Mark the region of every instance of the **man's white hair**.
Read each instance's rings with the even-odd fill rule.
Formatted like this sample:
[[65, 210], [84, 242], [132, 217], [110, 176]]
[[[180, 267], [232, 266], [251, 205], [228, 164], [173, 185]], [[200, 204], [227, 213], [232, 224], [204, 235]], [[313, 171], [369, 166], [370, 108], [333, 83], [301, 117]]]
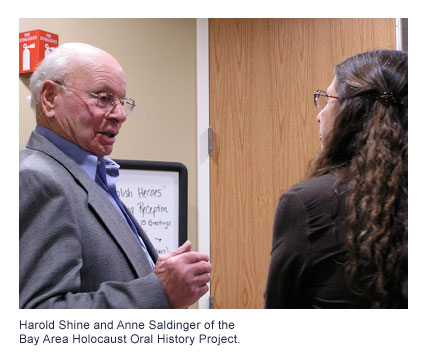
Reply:
[[62, 82], [71, 69], [71, 60], [82, 59], [86, 60], [90, 59], [90, 55], [93, 55], [101, 50], [90, 45], [81, 43], [65, 43], [57, 48], [50, 54], [46, 56], [32, 75], [30, 81], [30, 88], [31, 94], [28, 99], [32, 108], [35, 110], [36, 106], [40, 103], [40, 92], [45, 81], [49, 80]]

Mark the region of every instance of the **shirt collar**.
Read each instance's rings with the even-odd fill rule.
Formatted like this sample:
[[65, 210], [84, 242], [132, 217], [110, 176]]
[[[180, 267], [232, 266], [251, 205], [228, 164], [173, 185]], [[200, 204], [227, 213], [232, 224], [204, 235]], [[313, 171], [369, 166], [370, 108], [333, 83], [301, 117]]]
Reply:
[[[37, 125], [35, 131], [37, 133], [43, 136], [51, 142], [68, 156], [74, 160], [87, 174], [95, 182], [96, 173], [98, 162], [98, 157], [88, 152], [77, 145], [65, 139], [46, 127]], [[105, 156], [103, 159], [105, 164], [106, 172], [110, 175], [117, 177], [118, 173], [119, 165], [111, 159]]]

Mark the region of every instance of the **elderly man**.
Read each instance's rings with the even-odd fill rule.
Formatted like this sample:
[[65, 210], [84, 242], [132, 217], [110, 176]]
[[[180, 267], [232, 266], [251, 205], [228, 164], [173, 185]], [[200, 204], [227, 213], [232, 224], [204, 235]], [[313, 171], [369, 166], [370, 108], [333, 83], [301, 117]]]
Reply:
[[134, 100], [126, 98], [126, 82], [124, 72], [116, 60], [103, 50], [84, 44], [63, 44], [42, 62], [31, 78], [31, 105], [35, 109], [37, 125], [25, 148], [20, 151], [20, 308], [184, 308], [196, 302], [208, 289], [211, 267], [206, 254], [191, 252], [191, 243], [187, 242], [176, 250], [159, 258], [148, 238], [120, 201], [114, 189], [119, 167], [109, 157], [120, 128], [135, 105]]

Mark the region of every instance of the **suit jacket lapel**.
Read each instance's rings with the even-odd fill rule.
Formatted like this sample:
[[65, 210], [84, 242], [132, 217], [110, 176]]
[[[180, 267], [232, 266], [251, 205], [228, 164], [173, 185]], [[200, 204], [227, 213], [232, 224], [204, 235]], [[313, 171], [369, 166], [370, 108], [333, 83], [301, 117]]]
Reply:
[[91, 187], [99, 187], [94, 189], [90, 188], [88, 191], [88, 201], [96, 213], [97, 213], [116, 241], [121, 247], [134, 267], [139, 276], [145, 275], [153, 270], [145, 256], [138, 240], [125, 219], [121, 215], [117, 213], [117, 210], [97, 184], [91, 181], [95, 185]]
[[149, 253], [154, 263], [156, 263], [158, 256], [158, 254], [156, 250], [150, 240], [148, 236], [143, 229], [139, 224], [137, 220], [131, 213], [127, 208], [123, 202], [123, 204], [127, 212], [134, 224], [140, 236], [144, 242]]
[[103, 190], [89, 177], [81, 167], [59, 149], [42, 136], [33, 132], [28, 142], [27, 147], [35, 150], [42, 151], [56, 160], [63, 165], [80, 185], [87, 191], [88, 197], [88, 203], [101, 219], [109, 232], [125, 253], [128, 259], [134, 268], [138, 276], [143, 276], [152, 271], [150, 264], [144, 255], [138, 240], [125, 219], [121, 215], [117, 213], [117, 210], [107, 197]]

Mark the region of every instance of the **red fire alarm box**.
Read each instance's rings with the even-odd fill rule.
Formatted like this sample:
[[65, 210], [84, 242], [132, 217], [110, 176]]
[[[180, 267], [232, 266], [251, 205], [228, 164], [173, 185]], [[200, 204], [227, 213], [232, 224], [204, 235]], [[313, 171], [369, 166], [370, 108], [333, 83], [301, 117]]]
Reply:
[[58, 46], [58, 35], [41, 30], [34, 30], [30, 31], [19, 33], [19, 74], [30, 73], [34, 72], [40, 62]]

